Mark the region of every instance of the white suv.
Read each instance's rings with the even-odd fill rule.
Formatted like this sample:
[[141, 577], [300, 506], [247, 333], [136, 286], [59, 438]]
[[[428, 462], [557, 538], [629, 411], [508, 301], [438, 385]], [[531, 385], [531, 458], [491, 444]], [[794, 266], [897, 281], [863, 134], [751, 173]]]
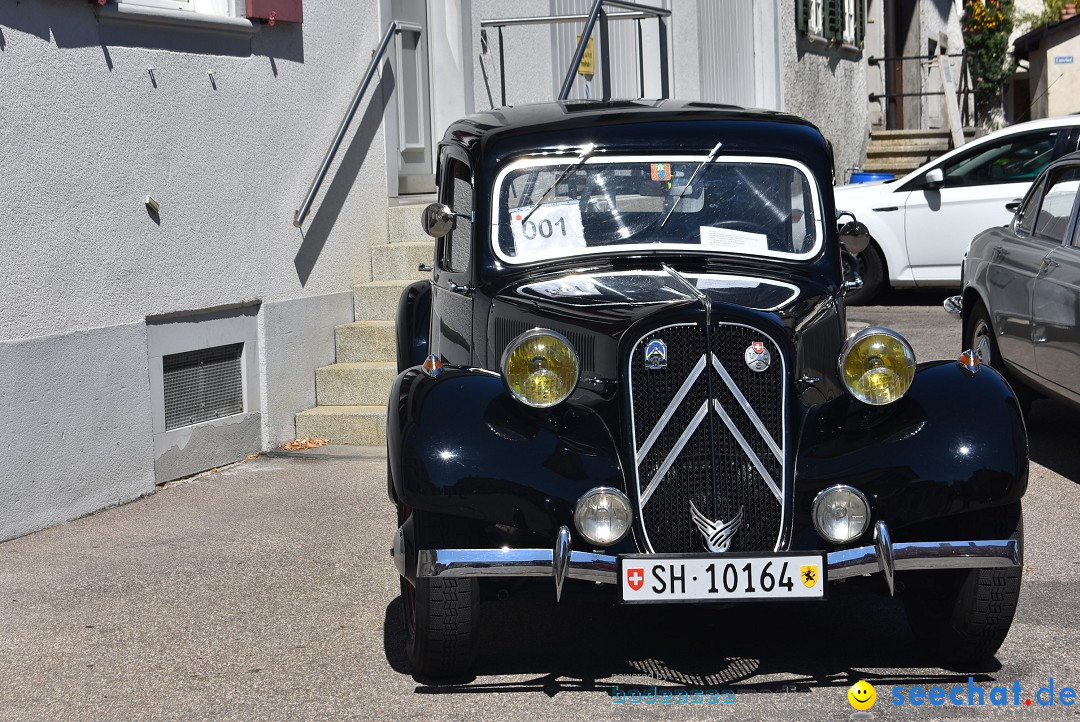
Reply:
[[1080, 115], [1019, 123], [963, 145], [898, 180], [845, 186], [835, 188], [836, 208], [850, 212], [869, 229], [873, 241], [858, 257], [858, 271], [864, 283], [860, 290], [847, 293], [847, 303], [867, 304], [887, 286], [959, 286], [962, 260], [971, 238], [986, 228], [1008, 224], [1013, 215], [1006, 205], [1023, 197], [1033, 181], [1050, 162], [1076, 149], [1080, 138]]

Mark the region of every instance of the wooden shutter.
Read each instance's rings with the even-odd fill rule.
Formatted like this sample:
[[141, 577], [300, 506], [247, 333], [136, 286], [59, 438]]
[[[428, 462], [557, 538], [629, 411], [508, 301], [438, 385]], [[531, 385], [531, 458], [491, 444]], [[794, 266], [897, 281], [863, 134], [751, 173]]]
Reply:
[[810, 0], [794, 0], [795, 4], [795, 15], [797, 32], [805, 34], [809, 32], [809, 24]]
[[246, 0], [247, 18], [266, 20], [273, 25], [276, 21], [303, 23], [302, 0]]
[[855, 45], [861, 49], [864, 47], [864, 42], [866, 30], [866, 0], [855, 0], [855, 31], [854, 35], [855, 41]]
[[824, 0], [823, 34], [826, 39], [838, 42], [842, 42], [843, 36], [844, 12], [843, 5], [844, 0]]

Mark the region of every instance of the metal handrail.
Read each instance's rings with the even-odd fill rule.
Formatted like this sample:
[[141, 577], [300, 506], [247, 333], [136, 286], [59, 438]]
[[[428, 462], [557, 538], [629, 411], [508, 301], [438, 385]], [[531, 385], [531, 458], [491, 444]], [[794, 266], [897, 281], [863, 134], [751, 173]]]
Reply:
[[[589, 14], [582, 14], [516, 17], [482, 20], [480, 24], [482, 29], [494, 28], [498, 31], [501, 103], [506, 105], [505, 70], [503, 28], [541, 24], [561, 24], [587, 21], [574, 54], [574, 58], [560, 89], [558, 99], [566, 101], [573, 83], [573, 77], [598, 19], [601, 24], [601, 58], [606, 61], [606, 21], [611, 20], [637, 20], [640, 34], [640, 21], [654, 18], [660, 21], [671, 16], [671, 10], [616, 0], [596, 0]], [[660, 30], [662, 95], [666, 98], [668, 85], [665, 28], [661, 25]], [[608, 13], [602, 9], [605, 5], [617, 8], [625, 12]], [[605, 94], [609, 84], [604, 82]], [[604, 65], [604, 78], [608, 76]], [[639, 64], [643, 66], [643, 59], [639, 59]]]
[[377, 67], [395, 35], [402, 31], [423, 32], [420, 26], [393, 20], [389, 24], [380, 44], [374, 54], [363, 79], [342, 122], [315, 178], [312, 182], [302, 205], [295, 213], [293, 223], [297, 227], [301, 227], [312, 206], [316, 195], [342, 142], [350, 124], [375, 74]]

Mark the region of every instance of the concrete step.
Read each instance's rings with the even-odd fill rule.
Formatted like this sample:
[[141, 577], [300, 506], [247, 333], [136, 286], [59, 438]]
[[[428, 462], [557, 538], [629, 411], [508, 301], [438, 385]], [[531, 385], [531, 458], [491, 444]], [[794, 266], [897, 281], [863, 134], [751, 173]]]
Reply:
[[936, 157], [945, 153], [949, 149], [918, 145], [909, 145], [886, 147], [876, 146], [872, 142], [867, 151], [867, 157], [890, 157], [894, 156], [899, 157]]
[[319, 406], [298, 413], [295, 418], [296, 438], [310, 437], [330, 440], [334, 444], [386, 446], [386, 408], [385, 404], [378, 406]]
[[418, 270], [419, 263], [432, 264], [434, 253], [434, 238], [427, 241], [414, 241], [391, 243], [371, 247], [372, 279], [404, 279], [417, 280], [430, 277], [431, 271], [422, 272]]
[[434, 201], [434, 196], [418, 202], [407, 202], [388, 207], [388, 239], [390, 243], [409, 242], [420, 241], [431, 238], [424, 232], [421, 222], [421, 212], [427, 204]]
[[404, 288], [410, 283], [413, 279], [392, 279], [390, 280], [380, 280], [358, 285], [354, 289], [354, 319], [359, 320], [395, 320], [398, 301]]
[[397, 375], [396, 362], [351, 362], [335, 364], [316, 369], [316, 401], [319, 406], [386, 405], [390, 388]]
[[381, 362], [396, 361], [396, 342], [395, 323], [391, 321], [359, 321], [335, 327], [336, 352], [336, 361], [340, 363], [361, 362]]

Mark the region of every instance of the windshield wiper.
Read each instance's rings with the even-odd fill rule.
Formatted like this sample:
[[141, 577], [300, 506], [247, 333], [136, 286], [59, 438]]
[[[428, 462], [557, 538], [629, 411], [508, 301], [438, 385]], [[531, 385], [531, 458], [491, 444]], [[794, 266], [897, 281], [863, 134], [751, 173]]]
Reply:
[[524, 216], [521, 220], [522, 224], [540, 207], [554, 188], [572, 172], [578, 168], [593, 154], [596, 149], [595, 144], [589, 144], [581, 147], [577, 162], [567, 167], [545, 191], [537, 201]]
[[680, 191], [674, 202], [662, 221], [659, 227], [663, 228], [689, 189], [699, 173], [706, 165], [714, 160], [718, 154], [722, 146], [722, 142], [718, 142], [713, 148], [705, 159], [697, 166], [687, 182]]

